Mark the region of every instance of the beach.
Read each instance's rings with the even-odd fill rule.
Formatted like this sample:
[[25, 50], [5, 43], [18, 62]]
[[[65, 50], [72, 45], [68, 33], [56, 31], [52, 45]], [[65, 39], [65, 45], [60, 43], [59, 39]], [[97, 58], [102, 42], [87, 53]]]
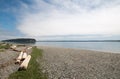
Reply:
[[[27, 46], [18, 46], [15, 50], [8, 48], [9, 49], [4, 49], [4, 51], [1, 51], [0, 54], [0, 79], [8, 79], [9, 75], [17, 71], [18, 71], [19, 65], [17, 64], [15, 64], [16, 59], [19, 55], [21, 51], [25, 49], [26, 47], [30, 47], [26, 45]], [[28, 52], [29, 53], [33, 50], [30, 49], [26, 51]], [[4, 44], [6, 45], [5, 42]]]
[[[79, 49], [69, 48], [58, 47], [44, 46], [37, 46], [37, 48], [42, 50], [42, 58], [40, 57], [36, 58], [38, 59], [36, 60], [39, 65], [40, 71], [42, 71], [43, 74], [47, 75], [48, 78], [46, 79], [120, 79], [120, 54], [118, 53], [104, 52], [88, 50]], [[17, 71], [19, 66], [17, 65], [15, 65], [15, 58], [18, 56], [19, 52], [14, 51], [10, 49], [8, 49], [3, 52], [0, 52], [0, 79], [6, 79], [10, 76], [9, 75]], [[20, 46], [21, 47], [17, 47], [16, 50], [22, 50], [26, 48], [26, 46]], [[31, 52], [33, 50], [28, 50], [28, 52]], [[28, 48], [29, 46], [29, 45], [27, 46]]]
[[48, 79], [120, 79], [120, 54], [111, 53], [107, 52], [102, 52], [87, 50], [76, 49], [64, 48], [53, 47], [43, 46], [39, 46], [37, 47], [43, 50], [43, 56], [42, 60], [37, 59], [38, 63], [42, 63], [42, 67], [43, 73], [48, 74]]

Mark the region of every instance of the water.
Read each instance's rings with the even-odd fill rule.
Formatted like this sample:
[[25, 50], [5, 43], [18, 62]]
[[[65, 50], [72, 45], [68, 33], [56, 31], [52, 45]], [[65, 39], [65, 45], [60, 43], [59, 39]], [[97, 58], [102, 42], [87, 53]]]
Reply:
[[39, 46], [54, 46], [58, 47], [71, 48], [85, 49], [89, 50], [93, 50], [107, 52], [120, 53], [120, 42], [37, 42], [36, 45]]

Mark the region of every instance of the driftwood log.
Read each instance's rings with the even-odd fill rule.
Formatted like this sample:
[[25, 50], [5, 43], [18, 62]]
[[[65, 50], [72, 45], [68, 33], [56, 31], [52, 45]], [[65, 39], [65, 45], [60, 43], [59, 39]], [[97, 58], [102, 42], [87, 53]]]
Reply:
[[23, 51], [21, 51], [17, 59], [16, 60], [15, 64], [20, 64], [23, 54]]
[[21, 58], [22, 61], [25, 60], [26, 56], [27, 58], [27, 53], [25, 51], [22, 56], [22, 60]]
[[30, 59], [31, 59], [31, 55], [28, 55], [25, 59], [20, 66], [18, 70], [26, 70], [28, 66]]

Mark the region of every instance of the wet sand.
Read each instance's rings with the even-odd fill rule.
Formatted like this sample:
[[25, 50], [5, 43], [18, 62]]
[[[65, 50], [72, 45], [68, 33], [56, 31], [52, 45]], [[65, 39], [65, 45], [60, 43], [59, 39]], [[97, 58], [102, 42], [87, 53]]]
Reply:
[[[86, 50], [75, 49], [65, 48], [50, 47], [42, 46], [37, 47], [43, 50], [43, 54], [42, 65], [43, 73], [49, 74], [48, 75], [48, 79], [120, 79], [120, 54], [111, 53], [107, 52], [102, 52]], [[41, 60], [38, 59], [37, 61], [40, 63], [41, 63]]]

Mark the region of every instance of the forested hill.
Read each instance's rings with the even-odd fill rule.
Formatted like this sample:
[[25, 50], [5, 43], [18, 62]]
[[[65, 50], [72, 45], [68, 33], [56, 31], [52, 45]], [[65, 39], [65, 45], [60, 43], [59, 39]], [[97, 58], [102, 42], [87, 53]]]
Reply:
[[12, 39], [2, 40], [2, 42], [6, 42], [19, 43], [35, 43], [37, 41], [35, 39], [31, 38], [19, 38], [15, 39]]

